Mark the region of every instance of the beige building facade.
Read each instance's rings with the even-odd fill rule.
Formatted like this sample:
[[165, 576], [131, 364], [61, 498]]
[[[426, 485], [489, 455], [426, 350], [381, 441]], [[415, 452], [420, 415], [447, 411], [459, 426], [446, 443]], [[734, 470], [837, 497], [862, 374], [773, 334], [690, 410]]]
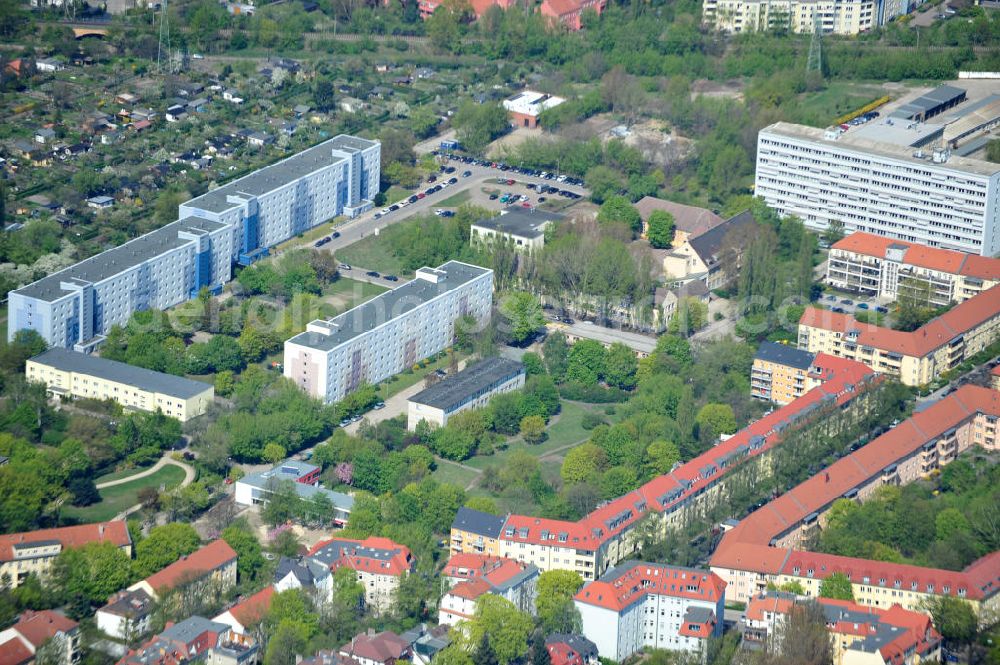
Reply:
[[158, 411], [183, 422], [204, 414], [214, 399], [214, 385], [153, 371], [60, 348], [52, 348], [27, 361], [25, 373], [28, 380], [44, 383], [52, 395], [115, 401], [127, 410]]

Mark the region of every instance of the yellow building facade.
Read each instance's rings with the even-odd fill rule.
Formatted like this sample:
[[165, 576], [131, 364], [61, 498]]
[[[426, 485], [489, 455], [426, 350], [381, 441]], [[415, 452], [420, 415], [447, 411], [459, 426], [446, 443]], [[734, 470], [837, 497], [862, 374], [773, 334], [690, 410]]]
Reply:
[[27, 361], [25, 373], [28, 380], [44, 383], [52, 395], [115, 401], [128, 410], [158, 411], [184, 422], [204, 413], [214, 399], [214, 389], [212, 385], [59, 348], [53, 348]]

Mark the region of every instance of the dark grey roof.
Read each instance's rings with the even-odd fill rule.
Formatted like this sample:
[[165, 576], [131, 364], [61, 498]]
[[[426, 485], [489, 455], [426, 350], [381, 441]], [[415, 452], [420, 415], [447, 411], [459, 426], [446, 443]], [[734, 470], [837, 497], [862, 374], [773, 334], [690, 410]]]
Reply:
[[123, 592], [113, 601], [102, 607], [100, 611], [128, 618], [134, 620], [143, 618], [151, 614], [153, 607], [153, 599], [142, 589], [138, 589], [133, 591], [127, 591]]
[[500, 384], [505, 383], [524, 372], [524, 367], [521, 362], [501, 357], [491, 357], [479, 361], [470, 366], [409, 398], [410, 402], [418, 403], [450, 412]]
[[497, 516], [465, 507], [460, 507], [451, 528], [481, 535], [490, 538], [498, 538], [503, 528], [506, 518]]
[[564, 219], [562, 215], [550, 213], [535, 209], [513, 208], [507, 210], [497, 217], [481, 219], [473, 225], [515, 236], [530, 239], [538, 238], [544, 234], [544, 225], [549, 222], [554, 222]]
[[372, 147], [377, 142], [346, 135], [339, 135], [267, 167], [261, 169], [188, 201], [182, 205], [217, 213], [233, 208], [233, 204], [228, 202], [226, 197], [242, 193], [260, 196], [293, 181], [339, 161], [330, 154], [333, 149], [353, 153]]
[[293, 337], [288, 342], [324, 351], [329, 351], [348, 341], [412, 310], [436, 297], [461, 286], [478, 277], [491, 272], [485, 268], [450, 260], [437, 269], [423, 268], [418, 272], [431, 271], [437, 278], [436, 282], [418, 277], [392, 290], [383, 293], [359, 306], [321, 323], [329, 324], [331, 334], [307, 331]]
[[349, 540], [333, 540], [309, 556], [311, 560], [322, 564], [328, 567], [337, 561], [345, 555], [352, 556], [360, 556], [387, 562], [402, 551], [398, 548], [388, 549], [362, 546], [357, 542]]
[[811, 366], [816, 355], [814, 354], [791, 346], [768, 341], [764, 341], [760, 345], [754, 359], [756, 359], [805, 370]]
[[684, 621], [687, 622], [703, 624], [710, 620], [714, 617], [714, 612], [710, 609], [705, 607], [689, 606], [684, 615]]
[[597, 657], [598, 651], [596, 644], [581, 635], [573, 634], [561, 634], [557, 633], [548, 636], [545, 640], [546, 645], [559, 644], [565, 644], [583, 657], [585, 661], [593, 657]]
[[32, 358], [33, 361], [53, 367], [62, 371], [83, 373], [109, 380], [134, 386], [147, 391], [161, 393], [179, 399], [189, 399], [211, 388], [209, 384], [122, 363], [62, 348], [52, 348]]
[[200, 635], [207, 631], [212, 631], [218, 633], [225, 633], [231, 629], [227, 624], [212, 621], [206, 618], [199, 616], [192, 616], [164, 630], [160, 635], [161, 638], [178, 641], [188, 645]]
[[745, 211], [700, 235], [688, 240], [689, 244], [709, 268], [713, 267], [721, 258], [721, 253], [728, 235], [732, 233], [737, 234], [744, 232], [748, 235], [752, 233], [757, 224], [755, 219], [749, 211]]
[[96, 283], [116, 275], [164, 253], [182, 246], [192, 241], [178, 237], [178, 232], [209, 233], [224, 228], [224, 224], [197, 217], [189, 217], [175, 222], [57, 272], [16, 290], [18, 294], [51, 302], [69, 293], [60, 288], [60, 283], [76, 279]]
[[892, 115], [896, 117], [912, 118], [917, 115], [932, 111], [942, 106], [955, 102], [966, 95], [966, 90], [948, 85], [942, 85], [925, 94], [900, 106]]
[[329, 574], [329, 568], [309, 559], [299, 560], [282, 556], [275, 571], [274, 580], [276, 583], [291, 574], [296, 578], [303, 587], [314, 586], [316, 581], [323, 579]]

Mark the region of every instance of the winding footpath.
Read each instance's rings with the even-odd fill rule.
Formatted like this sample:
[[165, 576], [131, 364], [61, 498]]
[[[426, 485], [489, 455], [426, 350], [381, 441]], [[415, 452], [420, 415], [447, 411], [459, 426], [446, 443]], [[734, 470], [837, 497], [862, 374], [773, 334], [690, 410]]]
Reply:
[[[184, 487], [190, 484], [195, 480], [196, 472], [193, 467], [183, 462], [173, 459], [170, 452], [166, 452], [152, 467], [127, 477], [104, 482], [95, 486], [99, 490], [124, 484], [147, 477], [152, 475], [167, 465], [173, 465], [182, 468], [185, 474], [184, 478], [178, 487]], [[115, 520], [124, 520], [131, 514], [137, 512], [142, 508], [142, 504], [136, 504], [115, 516]]]

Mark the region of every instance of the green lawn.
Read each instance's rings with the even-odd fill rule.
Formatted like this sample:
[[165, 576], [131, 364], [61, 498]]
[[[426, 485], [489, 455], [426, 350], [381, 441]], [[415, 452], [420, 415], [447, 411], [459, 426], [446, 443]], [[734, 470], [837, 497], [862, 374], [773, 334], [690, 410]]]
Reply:
[[462, 488], [467, 487], [479, 474], [464, 468], [449, 463], [438, 461], [433, 476], [437, 481], [452, 484]]
[[469, 201], [471, 197], [471, 192], [467, 189], [465, 189], [441, 201], [438, 205], [440, 207], [457, 207]]
[[312, 242], [334, 231], [337, 223], [347, 220], [343, 217], [337, 217], [327, 222], [319, 225], [303, 233], [301, 238], [297, 236], [277, 245], [273, 248], [272, 253], [276, 253], [299, 247], [312, 247]]
[[392, 254], [387, 242], [377, 236], [371, 235], [335, 253], [336, 258], [343, 263], [347, 263], [355, 269], [374, 270], [387, 274], [394, 274], [402, 278], [408, 275], [398, 258]]
[[103, 501], [90, 506], [79, 508], [69, 506], [63, 509], [63, 515], [78, 519], [83, 522], [94, 522], [110, 520], [131, 506], [137, 504], [139, 491], [147, 487], [172, 489], [180, 484], [184, 477], [184, 470], [173, 464], [163, 467], [152, 475], [127, 483], [99, 491]]
[[[382, 398], [386, 399], [424, 380], [427, 375], [438, 369], [446, 368], [449, 364], [449, 359], [446, 354], [421, 369], [408, 373], [401, 373], [394, 376], [382, 384], [381, 390]], [[458, 358], [459, 362], [464, 356], [460, 353]]]
[[832, 82], [822, 91], [814, 93], [806, 93], [800, 96], [797, 122], [802, 122], [819, 127], [827, 126], [837, 118], [849, 112], [860, 108], [886, 94], [880, 85], [854, 82]]
[[105, 474], [99, 477], [94, 480], [95, 484], [99, 484], [110, 481], [116, 480], [130, 476], [143, 471], [153, 465], [148, 465], [150, 466], [135, 468], [130, 468]]
[[[590, 432], [582, 427], [583, 414], [590, 412], [602, 413], [605, 405], [594, 405], [563, 401], [560, 414], [550, 422], [547, 440], [538, 445], [528, 445], [518, 437], [511, 438], [507, 449], [490, 456], [477, 456], [465, 461], [466, 465], [481, 469], [494, 465], [503, 465], [507, 457], [519, 450], [525, 450], [537, 457], [542, 457], [557, 449], [574, 444], [581, 443], [589, 438]], [[613, 418], [606, 417], [609, 422], [613, 422]]]
[[386, 192], [386, 204], [387, 206], [409, 197], [413, 194], [413, 192], [394, 185], [389, 188]]

